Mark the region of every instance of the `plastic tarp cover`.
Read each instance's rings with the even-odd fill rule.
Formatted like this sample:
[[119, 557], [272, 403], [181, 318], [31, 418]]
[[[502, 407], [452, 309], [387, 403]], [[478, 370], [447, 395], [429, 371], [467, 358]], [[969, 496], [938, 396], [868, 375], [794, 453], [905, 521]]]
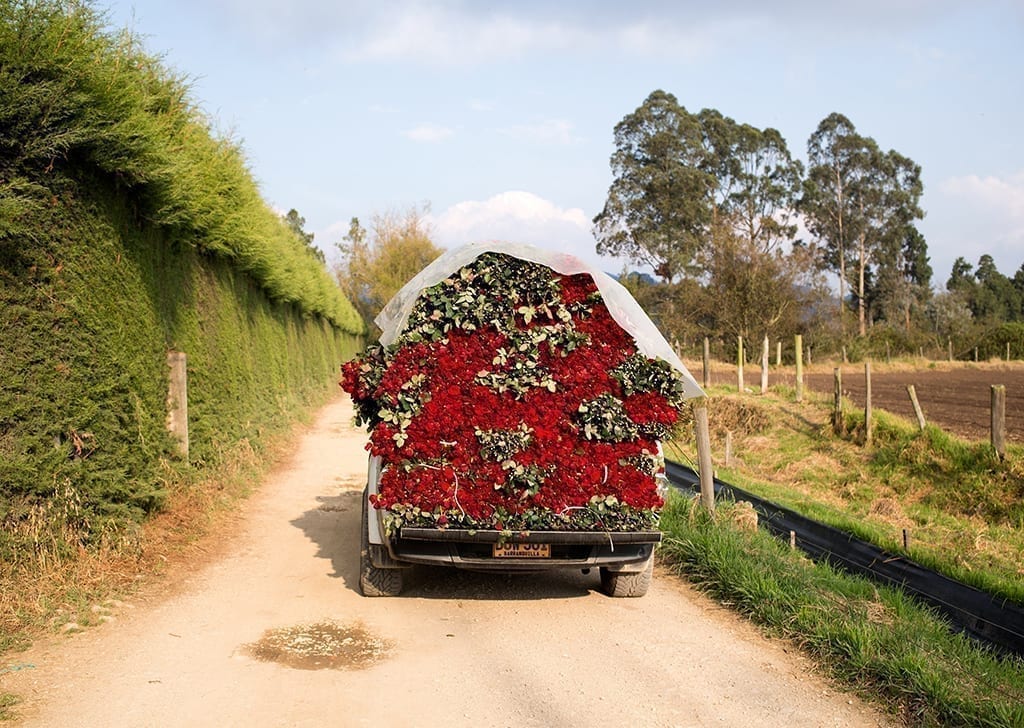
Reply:
[[489, 241], [468, 244], [448, 251], [423, 269], [398, 291], [374, 320], [381, 330], [380, 343], [385, 346], [392, 344], [405, 327], [409, 314], [422, 291], [442, 281], [483, 254], [489, 252], [500, 253], [547, 266], [561, 275], [589, 274], [595, 282], [612, 317], [635, 340], [638, 351], [649, 357], [663, 359], [683, 375], [684, 394], [687, 399], [706, 395], [661, 333], [629, 292], [610, 276], [574, 256], [519, 243]]

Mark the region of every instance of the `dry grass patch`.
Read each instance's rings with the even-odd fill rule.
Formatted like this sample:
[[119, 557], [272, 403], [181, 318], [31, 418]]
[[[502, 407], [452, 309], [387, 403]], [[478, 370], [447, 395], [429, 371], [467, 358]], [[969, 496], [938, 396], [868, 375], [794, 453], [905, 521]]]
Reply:
[[41, 634], [91, 627], [111, 619], [109, 604], [121, 603], [115, 598], [142, 593], [151, 598], [174, 587], [225, 549], [236, 527], [233, 506], [252, 492], [252, 483], [258, 483], [271, 466], [287, 457], [292, 433], [284, 433], [268, 439], [262, 452], [245, 439], [221, 457], [221, 465], [211, 469], [204, 479], [188, 480], [187, 475], [177, 477], [168, 469], [169, 496], [162, 510], [133, 530], [115, 534], [96, 547], [67, 549], [67, 544], [43, 543], [19, 564], [0, 564], [0, 653], [27, 648]]

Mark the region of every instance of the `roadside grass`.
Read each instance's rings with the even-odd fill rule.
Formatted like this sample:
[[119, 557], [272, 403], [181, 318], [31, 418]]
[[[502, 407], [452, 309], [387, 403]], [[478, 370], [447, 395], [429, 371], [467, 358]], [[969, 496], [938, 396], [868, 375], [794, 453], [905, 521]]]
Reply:
[[713, 516], [700, 507], [696, 499], [672, 493], [662, 514], [661, 527], [666, 532], [662, 553], [671, 568], [733, 608], [765, 627], [769, 634], [794, 641], [813, 656], [831, 675], [862, 695], [877, 700], [909, 725], [978, 726], [1024, 726], [1024, 660], [997, 656], [951, 630], [938, 616], [900, 592], [813, 562], [761, 530], [742, 527], [736, 504], [721, 503]]
[[[922, 433], [913, 422], [876, 409], [871, 447], [863, 446], [864, 414], [846, 402], [842, 432], [836, 435], [830, 421], [831, 397], [805, 391], [803, 404], [794, 403], [792, 388], [779, 385], [763, 396], [738, 396], [732, 388], [712, 388], [708, 402], [716, 460], [720, 465], [725, 430], [732, 431], [735, 460], [731, 467], [717, 467], [718, 476], [738, 487], [912, 559], [946, 575], [1013, 602], [1024, 605], [1024, 568], [1019, 555], [1024, 552], [1024, 448], [1010, 445], [1006, 459], [1000, 462], [986, 443], [969, 443], [929, 425]], [[691, 438], [681, 438], [666, 447], [668, 457], [691, 463], [697, 461]], [[904, 531], [909, 543], [904, 550]]]
[[20, 698], [12, 693], [0, 692], [0, 721], [12, 720], [17, 716], [11, 709], [22, 701]]
[[[28, 555], [18, 563], [0, 563], [0, 656], [24, 650], [42, 635], [89, 628], [102, 622], [105, 610], [97, 607], [131, 597], [142, 589], [156, 591], [171, 578], [191, 572], [218, 551], [222, 544], [209, 538], [211, 533], [229, 535], [235, 506], [252, 492], [253, 485], [289, 453], [288, 444], [294, 435], [295, 424], [264, 432], [259, 442], [244, 440], [218, 454], [217, 464], [201, 471], [201, 478], [168, 464], [166, 474], [169, 495], [161, 510], [132, 530], [110, 535], [99, 547], [68, 549], [60, 518], [39, 523], [35, 534], [24, 534]], [[0, 717], [4, 717], [4, 702], [15, 698], [0, 692]], [[308, 423], [308, 414], [296, 426]]]

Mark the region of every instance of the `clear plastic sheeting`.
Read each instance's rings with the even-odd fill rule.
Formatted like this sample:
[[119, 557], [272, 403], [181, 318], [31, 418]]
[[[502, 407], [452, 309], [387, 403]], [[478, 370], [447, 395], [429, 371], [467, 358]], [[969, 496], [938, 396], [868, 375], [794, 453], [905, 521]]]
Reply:
[[423, 290], [439, 283], [484, 253], [500, 253], [547, 266], [561, 275], [589, 274], [595, 282], [612, 317], [635, 340], [638, 350], [647, 356], [664, 360], [683, 375], [685, 398], [704, 397], [704, 392], [657, 328], [633, 297], [623, 286], [606, 274], [574, 256], [518, 243], [488, 241], [473, 243], [448, 251], [423, 269], [396, 293], [376, 318], [374, 323], [381, 329], [380, 344], [387, 346], [394, 342], [405, 326], [412, 308]]

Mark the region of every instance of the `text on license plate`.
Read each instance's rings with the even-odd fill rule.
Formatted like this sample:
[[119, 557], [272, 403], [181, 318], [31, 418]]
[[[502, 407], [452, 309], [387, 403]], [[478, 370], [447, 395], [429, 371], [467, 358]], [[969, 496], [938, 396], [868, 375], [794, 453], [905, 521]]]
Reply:
[[513, 543], [497, 544], [493, 544], [493, 556], [497, 558], [550, 558], [551, 554], [551, 548], [550, 544], [527, 543]]

